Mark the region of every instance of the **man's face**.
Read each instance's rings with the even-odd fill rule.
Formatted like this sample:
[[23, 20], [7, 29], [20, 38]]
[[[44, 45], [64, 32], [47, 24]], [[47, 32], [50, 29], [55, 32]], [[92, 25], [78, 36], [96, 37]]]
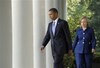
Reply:
[[57, 13], [53, 12], [54, 11], [49, 11], [49, 15], [50, 19], [55, 20], [57, 17]]

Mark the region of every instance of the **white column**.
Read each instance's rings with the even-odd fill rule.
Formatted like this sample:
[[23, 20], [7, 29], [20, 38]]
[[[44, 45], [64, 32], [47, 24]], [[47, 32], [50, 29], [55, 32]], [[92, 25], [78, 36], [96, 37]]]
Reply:
[[60, 18], [65, 19], [66, 19], [66, 9], [67, 11], [66, 2], [68, 0], [53, 0], [54, 2], [54, 7], [57, 8], [59, 15]]
[[59, 0], [53, 0], [53, 7], [57, 9], [58, 11], [59, 7]]
[[32, 12], [32, 0], [12, 0], [12, 41], [13, 39], [12, 44], [12, 49], [13, 53], [12, 58], [13, 59], [12, 64], [13, 62], [12, 68], [33, 68], [33, 32], [32, 27], [33, 29]]
[[66, 18], [67, 14], [67, 8], [66, 1], [68, 0], [59, 0], [59, 4], [58, 2], [59, 6], [58, 7], [59, 17], [63, 19], [67, 20], [67, 16]]
[[[45, 33], [46, 33], [49, 21], [50, 23], [51, 21], [48, 14], [49, 9], [54, 7], [53, 2], [53, 0], [45, 0], [45, 25], [46, 23], [45, 29]], [[53, 68], [53, 61], [51, 48], [51, 43], [49, 41], [49, 43], [46, 47], [46, 68]]]
[[12, 68], [12, 29], [11, 16], [11, 1], [9, 0], [0, 0], [0, 68]]
[[44, 35], [45, 31], [45, 0], [33, 0], [33, 40], [34, 54], [34, 68], [46, 68], [46, 65], [45, 60], [46, 62], [45, 57], [45, 51], [43, 54], [40, 50], [40, 46], [41, 47]]

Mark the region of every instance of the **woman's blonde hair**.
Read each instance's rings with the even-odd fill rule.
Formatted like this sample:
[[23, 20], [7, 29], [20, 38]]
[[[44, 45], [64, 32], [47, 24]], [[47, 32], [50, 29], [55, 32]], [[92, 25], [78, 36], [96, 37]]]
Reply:
[[89, 22], [88, 18], [85, 16], [83, 16], [80, 20], [80, 24], [82, 20], [85, 19], [86, 19], [87, 23], [87, 27], [89, 23]]

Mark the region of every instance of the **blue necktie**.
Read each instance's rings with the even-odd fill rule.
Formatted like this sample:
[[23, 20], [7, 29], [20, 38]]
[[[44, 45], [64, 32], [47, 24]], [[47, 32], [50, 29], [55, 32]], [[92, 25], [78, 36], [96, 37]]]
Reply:
[[52, 24], [52, 30], [54, 36], [55, 34], [55, 30], [56, 26], [54, 21]]

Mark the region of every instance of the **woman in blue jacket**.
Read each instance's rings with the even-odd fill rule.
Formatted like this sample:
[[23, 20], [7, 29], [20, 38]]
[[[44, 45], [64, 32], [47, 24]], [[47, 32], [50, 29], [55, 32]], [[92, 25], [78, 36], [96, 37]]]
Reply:
[[81, 26], [78, 30], [77, 28], [76, 35], [76, 37], [75, 37], [73, 45], [73, 51], [75, 52], [76, 64], [77, 68], [92, 68], [92, 63], [93, 55], [94, 51], [95, 53], [96, 41], [93, 29], [92, 28], [88, 26], [88, 21], [87, 17], [83, 17], [80, 22]]

